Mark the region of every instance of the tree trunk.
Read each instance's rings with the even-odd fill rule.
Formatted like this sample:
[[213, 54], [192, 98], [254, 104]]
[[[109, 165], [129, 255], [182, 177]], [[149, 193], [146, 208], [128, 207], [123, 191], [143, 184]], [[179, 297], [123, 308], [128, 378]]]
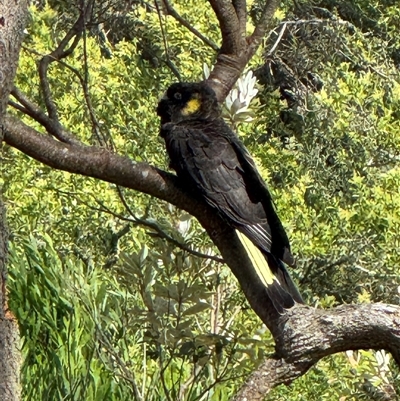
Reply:
[[[20, 365], [21, 359], [19, 349], [19, 332], [17, 323], [7, 307], [6, 281], [7, 244], [8, 234], [5, 219], [5, 208], [0, 195], [0, 401], [19, 401], [21, 396], [20, 379]], [[12, 87], [18, 61], [18, 57], [24, 30], [27, 13], [27, 0], [1, 0], [0, 5], [0, 129], [0, 147], [3, 137], [3, 121], [10, 91]]]

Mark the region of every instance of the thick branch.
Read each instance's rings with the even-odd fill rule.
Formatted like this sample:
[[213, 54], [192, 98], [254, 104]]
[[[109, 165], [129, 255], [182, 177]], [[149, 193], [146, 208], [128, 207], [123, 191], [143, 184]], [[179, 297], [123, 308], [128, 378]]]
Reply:
[[222, 41], [221, 52], [225, 54], [237, 54], [240, 50], [240, 38], [243, 32], [241, 31], [238, 17], [235, 10], [230, 0], [209, 0], [212, 7], [218, 19], [222, 36]]
[[[42, 135], [13, 116], [8, 115], [5, 120], [4, 129], [4, 136], [5, 142], [46, 165], [69, 172], [89, 176], [146, 193], [171, 202], [181, 204], [177, 207], [182, 207], [190, 198], [179, 190], [175, 176], [152, 167], [145, 163], [137, 163], [126, 157], [120, 156], [102, 148], [85, 146], [77, 146], [57, 141], [49, 136]], [[185, 199], [180, 202], [179, 197]]]
[[267, 362], [256, 372], [252, 375], [235, 400], [259, 399], [278, 384], [287, 383], [302, 375], [323, 356], [350, 349], [385, 349], [392, 353], [396, 361], [400, 364], [400, 307], [379, 304], [369, 305], [345, 305], [328, 311], [318, 310], [304, 306], [298, 306], [288, 311], [286, 315], [281, 316], [276, 313], [246, 253], [242, 247], [233, 229], [228, 226], [206, 205], [194, 198], [180, 187], [177, 177], [152, 167], [145, 163], [138, 163], [100, 148], [65, 144], [40, 134], [15, 118], [10, 116], [5, 119], [4, 136], [6, 142], [38, 160], [52, 167], [97, 178], [140, 191], [170, 202], [194, 215], [198, 219], [220, 251], [222, 256], [237, 278], [251, 306], [271, 331], [276, 343], [275, 357]]
[[346, 350], [369, 349], [385, 349], [391, 353], [400, 367], [400, 307], [386, 304], [363, 304], [361, 305], [342, 305], [336, 308], [326, 311], [303, 306], [298, 306], [288, 311], [281, 321], [282, 333], [276, 340], [276, 355], [272, 358], [266, 360], [248, 379], [234, 399], [235, 401], [246, 400], [262, 400], [270, 390], [280, 384], [289, 384], [294, 380], [306, 373], [308, 369], [325, 356]]
[[219, 101], [223, 101], [242, 73], [250, 59], [253, 57], [266, 33], [269, 24], [279, 4], [279, 0], [269, 0], [264, 9], [261, 17], [252, 35], [246, 39], [245, 35], [246, 31], [244, 10], [246, 6], [245, 0], [233, 0], [232, 4], [228, 1], [209, 0], [220, 23], [223, 40], [223, 45], [219, 54], [218, 53], [217, 61], [207, 81], [216, 93]]
[[[234, 400], [260, 400], [274, 387], [282, 383], [287, 384], [302, 375], [322, 357], [350, 349], [387, 349], [400, 365], [400, 307], [380, 304], [366, 305], [344, 305], [329, 311], [318, 310], [305, 306], [297, 306], [281, 316], [276, 313], [246, 253], [232, 228], [228, 226], [207, 205], [192, 197], [180, 185], [177, 177], [143, 163], [139, 163], [101, 148], [60, 142], [37, 132], [14, 117], [8, 116], [4, 124], [4, 138], [7, 143], [48, 166], [66, 171], [96, 178], [139, 191], [169, 202], [197, 217], [220, 251], [222, 256], [237, 278], [251, 306], [271, 331], [276, 342], [276, 354], [254, 372]], [[240, 75], [249, 60], [253, 56], [266, 32], [267, 27], [279, 3], [275, 0], [269, 1], [259, 22], [248, 42], [249, 46], [245, 43], [243, 34], [245, 30], [244, 0], [209, 0], [220, 22], [223, 39], [223, 45], [210, 81], [217, 89], [218, 99], [223, 99]], [[57, 49], [42, 62], [41, 79], [50, 120], [57, 122], [57, 111], [51, 97], [46, 75], [48, 66], [51, 61], [65, 57], [76, 46], [82, 25], [77, 24], [76, 31], [70, 31]], [[33, 104], [19, 96], [24, 111], [40, 120], [46, 126], [45, 114]], [[65, 51], [71, 38], [75, 38], [74, 43]]]
[[256, 49], [257, 49], [266, 33], [268, 27], [274, 15], [274, 14], [280, 3], [280, 0], [269, 0], [265, 6], [260, 19], [257, 24], [254, 30], [252, 35], [248, 38], [249, 46], [249, 52], [253, 55]]
[[241, 32], [243, 33], [247, 32], [246, 31], [247, 13], [246, 0], [232, 0], [232, 3], [237, 15]]
[[[182, 189], [176, 176], [157, 169], [145, 163], [139, 163], [97, 147], [79, 146], [61, 143], [50, 137], [42, 135], [15, 118], [8, 115], [6, 120], [4, 136], [6, 142], [51, 167], [96, 178], [143, 192], [167, 201], [197, 217], [221, 252], [222, 256], [238, 279], [251, 305], [273, 334], [277, 344], [277, 355], [288, 361], [296, 360], [312, 364], [316, 359], [344, 349], [367, 348], [385, 348], [392, 352], [397, 352], [395, 347], [387, 345], [397, 337], [393, 333], [393, 324], [400, 320], [398, 309], [387, 307], [384, 311], [392, 320], [386, 320], [386, 327], [381, 321], [376, 321], [367, 316], [373, 316], [374, 306], [362, 305], [358, 307], [349, 305], [338, 308], [327, 316], [325, 312], [305, 307], [295, 308], [282, 317], [275, 313], [255, 272], [234, 231], [217, 217], [214, 211]], [[320, 348], [313, 346], [313, 357], [306, 357], [296, 348], [299, 343], [310, 347], [315, 336]], [[370, 342], [371, 328], [380, 330], [375, 342]], [[389, 333], [386, 337], [382, 334], [385, 329]], [[382, 314], [381, 319], [386, 315]]]

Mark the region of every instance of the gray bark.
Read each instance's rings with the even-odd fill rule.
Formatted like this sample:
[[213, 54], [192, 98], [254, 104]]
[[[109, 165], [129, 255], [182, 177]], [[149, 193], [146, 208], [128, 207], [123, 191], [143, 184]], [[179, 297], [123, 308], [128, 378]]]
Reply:
[[[19, 332], [16, 320], [8, 310], [6, 294], [6, 277], [7, 247], [8, 233], [5, 220], [5, 208], [0, 195], [0, 401], [19, 401], [21, 396], [20, 375], [21, 359], [19, 349]], [[0, 146], [3, 139], [3, 123], [9, 94], [12, 88], [14, 76], [17, 68], [19, 52], [21, 44], [27, 13], [27, 1], [3, 0], [0, 3], [0, 129]]]

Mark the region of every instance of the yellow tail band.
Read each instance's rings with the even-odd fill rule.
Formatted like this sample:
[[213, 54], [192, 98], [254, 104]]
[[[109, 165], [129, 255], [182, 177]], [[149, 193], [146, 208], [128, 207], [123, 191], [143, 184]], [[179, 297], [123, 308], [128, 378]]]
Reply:
[[279, 283], [279, 281], [276, 277], [271, 270], [265, 257], [259, 249], [253, 243], [248, 237], [239, 231], [235, 230], [237, 235], [246, 251], [258, 276], [265, 286], [268, 286], [272, 284], [274, 280]]

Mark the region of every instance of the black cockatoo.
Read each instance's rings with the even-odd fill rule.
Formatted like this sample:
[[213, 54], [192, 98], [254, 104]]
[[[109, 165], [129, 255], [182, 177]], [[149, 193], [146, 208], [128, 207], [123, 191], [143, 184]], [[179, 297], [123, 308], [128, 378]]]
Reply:
[[177, 83], [170, 86], [158, 104], [157, 113], [161, 119], [160, 136], [164, 139], [170, 160], [170, 167], [174, 169], [183, 183], [194, 191], [222, 216], [225, 221], [233, 227], [246, 251], [259, 278], [265, 286], [267, 294], [278, 312], [283, 313], [285, 309], [303, 301], [285, 266], [295, 264], [291, 252], [288, 238], [277, 214], [269, 191], [247, 149], [238, 137], [223, 120], [215, 93], [205, 82], [200, 83]]

